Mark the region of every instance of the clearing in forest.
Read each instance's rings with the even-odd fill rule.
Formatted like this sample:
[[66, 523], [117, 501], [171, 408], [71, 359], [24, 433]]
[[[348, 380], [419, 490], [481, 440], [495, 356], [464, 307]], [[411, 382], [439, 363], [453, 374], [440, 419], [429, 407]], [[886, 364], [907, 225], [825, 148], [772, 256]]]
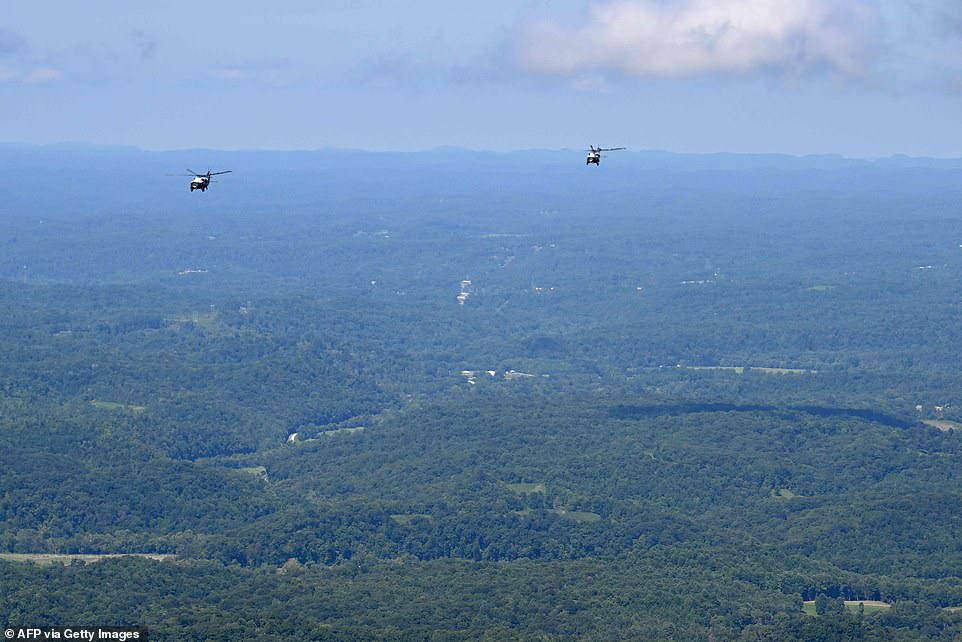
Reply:
[[788, 489], [781, 488], [776, 490], [772, 490], [771, 493], [772, 497], [788, 500], [798, 497], [805, 497], [802, 495], [800, 495]]
[[109, 410], [124, 410], [139, 414], [145, 411], [146, 407], [142, 405], [133, 405], [107, 401], [93, 400], [89, 403], [97, 408]]
[[157, 560], [174, 559], [174, 554], [135, 553], [115, 554], [32, 554], [10, 553], [0, 553], [0, 560], [34, 563], [40, 565], [61, 564], [66, 565], [75, 560], [79, 560], [89, 563], [97, 562], [103, 559], [125, 557], [142, 557]]
[[796, 368], [764, 367], [756, 366], [697, 366], [690, 365], [686, 366], [679, 366], [690, 370], [703, 371], [729, 371], [738, 374], [742, 374], [747, 371], [759, 372], [765, 374], [817, 374], [816, 370]]
[[936, 428], [944, 432], [955, 430], [962, 428], [962, 424], [956, 422], [944, 420], [923, 420], [922, 423]]
[[[892, 605], [883, 601], [873, 600], [844, 600], [845, 608], [850, 611], [855, 612], [859, 612], [859, 604], [863, 605], [865, 614], [875, 613], [889, 609]], [[806, 614], [814, 616], [817, 615], [815, 609], [815, 601], [811, 600], [803, 602], [803, 610]]]
[[519, 494], [530, 494], [535, 493], [546, 494], [546, 486], [544, 482], [532, 483], [519, 482], [521, 483], [505, 483], [505, 487], [510, 491]]

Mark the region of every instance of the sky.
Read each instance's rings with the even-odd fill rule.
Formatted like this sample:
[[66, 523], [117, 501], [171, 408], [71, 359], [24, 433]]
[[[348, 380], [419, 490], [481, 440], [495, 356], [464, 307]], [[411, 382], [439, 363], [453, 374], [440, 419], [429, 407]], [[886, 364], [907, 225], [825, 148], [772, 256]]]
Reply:
[[0, 5], [0, 143], [76, 143], [133, 145], [147, 150], [218, 149], [314, 150], [333, 147], [382, 151], [417, 151], [450, 146], [481, 150], [584, 149], [588, 144], [693, 153], [839, 154], [860, 159], [895, 155], [962, 157], [962, 2], [955, 0], [488, 0], [484, 2], [330, 0], [161, 2], [38, 0]]

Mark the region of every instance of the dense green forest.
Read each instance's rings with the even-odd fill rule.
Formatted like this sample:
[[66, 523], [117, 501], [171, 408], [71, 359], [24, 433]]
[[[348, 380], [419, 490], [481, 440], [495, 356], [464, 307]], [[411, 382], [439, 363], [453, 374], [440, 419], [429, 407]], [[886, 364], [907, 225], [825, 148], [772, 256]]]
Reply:
[[[958, 316], [962, 285], [962, 164], [948, 161], [626, 154], [601, 169], [563, 153], [482, 154], [449, 150], [418, 154], [215, 152], [146, 153], [127, 148], [0, 148], [0, 409], [0, 553], [38, 555], [36, 563], [0, 558], [0, 623], [11, 625], [147, 625], [153, 639], [325, 639], [962, 640], [962, 344]], [[207, 162], [235, 171], [200, 195], [164, 173]], [[51, 564], [44, 554], [165, 554], [163, 561], [132, 556]]]

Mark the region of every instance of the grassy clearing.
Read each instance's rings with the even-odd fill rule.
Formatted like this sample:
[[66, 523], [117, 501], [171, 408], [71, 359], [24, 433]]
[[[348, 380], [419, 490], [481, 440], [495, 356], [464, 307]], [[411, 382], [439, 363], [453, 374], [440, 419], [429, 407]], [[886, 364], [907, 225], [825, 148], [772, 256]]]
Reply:
[[566, 509], [550, 509], [548, 512], [556, 514], [567, 519], [573, 520], [578, 523], [594, 523], [601, 520], [601, 516], [596, 513], [584, 511], [570, 511]]
[[[845, 600], [845, 607], [848, 611], [857, 613], [859, 610], [859, 604], [864, 605], [864, 613], [867, 615], [883, 611], [890, 609], [892, 605], [886, 602], [871, 600]], [[815, 600], [803, 602], [803, 612], [808, 615], [816, 616], [815, 605]]]
[[216, 312], [206, 312], [189, 315], [180, 315], [169, 317], [165, 317], [164, 321], [167, 326], [177, 330], [181, 329], [185, 326], [192, 325], [204, 331], [204, 333], [212, 337], [216, 336], [221, 337], [233, 334], [233, 330], [224, 323]]
[[262, 475], [266, 474], [266, 467], [262, 466], [246, 467], [237, 469], [241, 472], [245, 472], [251, 474], [258, 475]]
[[109, 410], [122, 410], [132, 412], [138, 414], [145, 411], [146, 407], [141, 405], [132, 405], [115, 402], [97, 400], [93, 400], [89, 403], [97, 408]]
[[131, 556], [159, 560], [173, 559], [175, 556], [171, 554], [60, 554], [34, 554], [0, 553], [0, 559], [4, 560], [42, 565], [62, 564], [66, 565], [75, 560], [80, 560], [90, 564], [108, 558], [115, 558]]
[[[301, 427], [297, 432], [289, 436], [288, 441], [289, 444], [298, 445], [310, 442], [316, 442], [324, 438], [333, 437], [339, 435], [348, 435], [362, 432], [367, 428], [362, 426], [356, 427], [341, 428], [321, 431], [314, 433], [316, 426]], [[316, 435], [312, 437], [304, 437], [309, 434]]]
[[331, 430], [323, 431], [317, 434], [319, 436], [332, 436], [340, 434], [352, 434], [362, 432], [366, 429], [364, 428], [366, 427], [360, 426], [358, 427], [342, 428]]
[[944, 432], [955, 430], [962, 429], [962, 424], [956, 422], [944, 420], [923, 420], [922, 423], [936, 428]]
[[856, 612], [859, 610], [859, 604], [863, 604], [865, 614], [869, 614], [884, 611], [890, 609], [892, 605], [881, 601], [866, 600], [868, 601], [846, 601], [845, 605], [848, 610]]
[[236, 469], [240, 472], [247, 473], [258, 477], [267, 478], [267, 470], [265, 466], [261, 465], [262, 466], [246, 467]]
[[510, 491], [519, 494], [530, 494], [535, 493], [546, 494], [546, 486], [544, 482], [532, 483], [526, 483], [522, 482], [520, 483], [505, 483], [505, 487]]
[[724, 371], [733, 372], [740, 375], [747, 371], [757, 372], [765, 374], [771, 374], [775, 375], [782, 374], [817, 374], [817, 371], [808, 369], [749, 366], [682, 366], [686, 369], [700, 371]]
[[788, 489], [778, 489], [776, 490], [772, 490], [771, 493], [772, 497], [779, 499], [791, 500], [791, 499], [805, 496], [795, 493]]
[[734, 372], [737, 374], [741, 374], [745, 371], [745, 366], [685, 366], [686, 369], [698, 371], [727, 371]]
[[[582, 511], [572, 511], [565, 509], [547, 509], [546, 512], [580, 523], [595, 523], [601, 521], [601, 515], [592, 512]], [[537, 512], [533, 509], [529, 508], [523, 508], [525, 509], [512, 511], [511, 514], [521, 517], [527, 517]]]

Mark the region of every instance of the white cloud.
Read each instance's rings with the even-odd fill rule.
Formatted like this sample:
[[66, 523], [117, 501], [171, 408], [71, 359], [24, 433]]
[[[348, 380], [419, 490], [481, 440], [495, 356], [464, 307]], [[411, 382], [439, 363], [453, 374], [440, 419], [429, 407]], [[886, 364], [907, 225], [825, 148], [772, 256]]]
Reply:
[[763, 70], [793, 76], [824, 69], [844, 77], [860, 77], [867, 73], [882, 24], [877, 6], [862, 0], [608, 0], [591, 5], [582, 24], [570, 27], [551, 19], [529, 22], [517, 33], [515, 54], [519, 66], [531, 73], [577, 77], [590, 72], [611, 71], [633, 76], [677, 77], [716, 73], [748, 73]]

